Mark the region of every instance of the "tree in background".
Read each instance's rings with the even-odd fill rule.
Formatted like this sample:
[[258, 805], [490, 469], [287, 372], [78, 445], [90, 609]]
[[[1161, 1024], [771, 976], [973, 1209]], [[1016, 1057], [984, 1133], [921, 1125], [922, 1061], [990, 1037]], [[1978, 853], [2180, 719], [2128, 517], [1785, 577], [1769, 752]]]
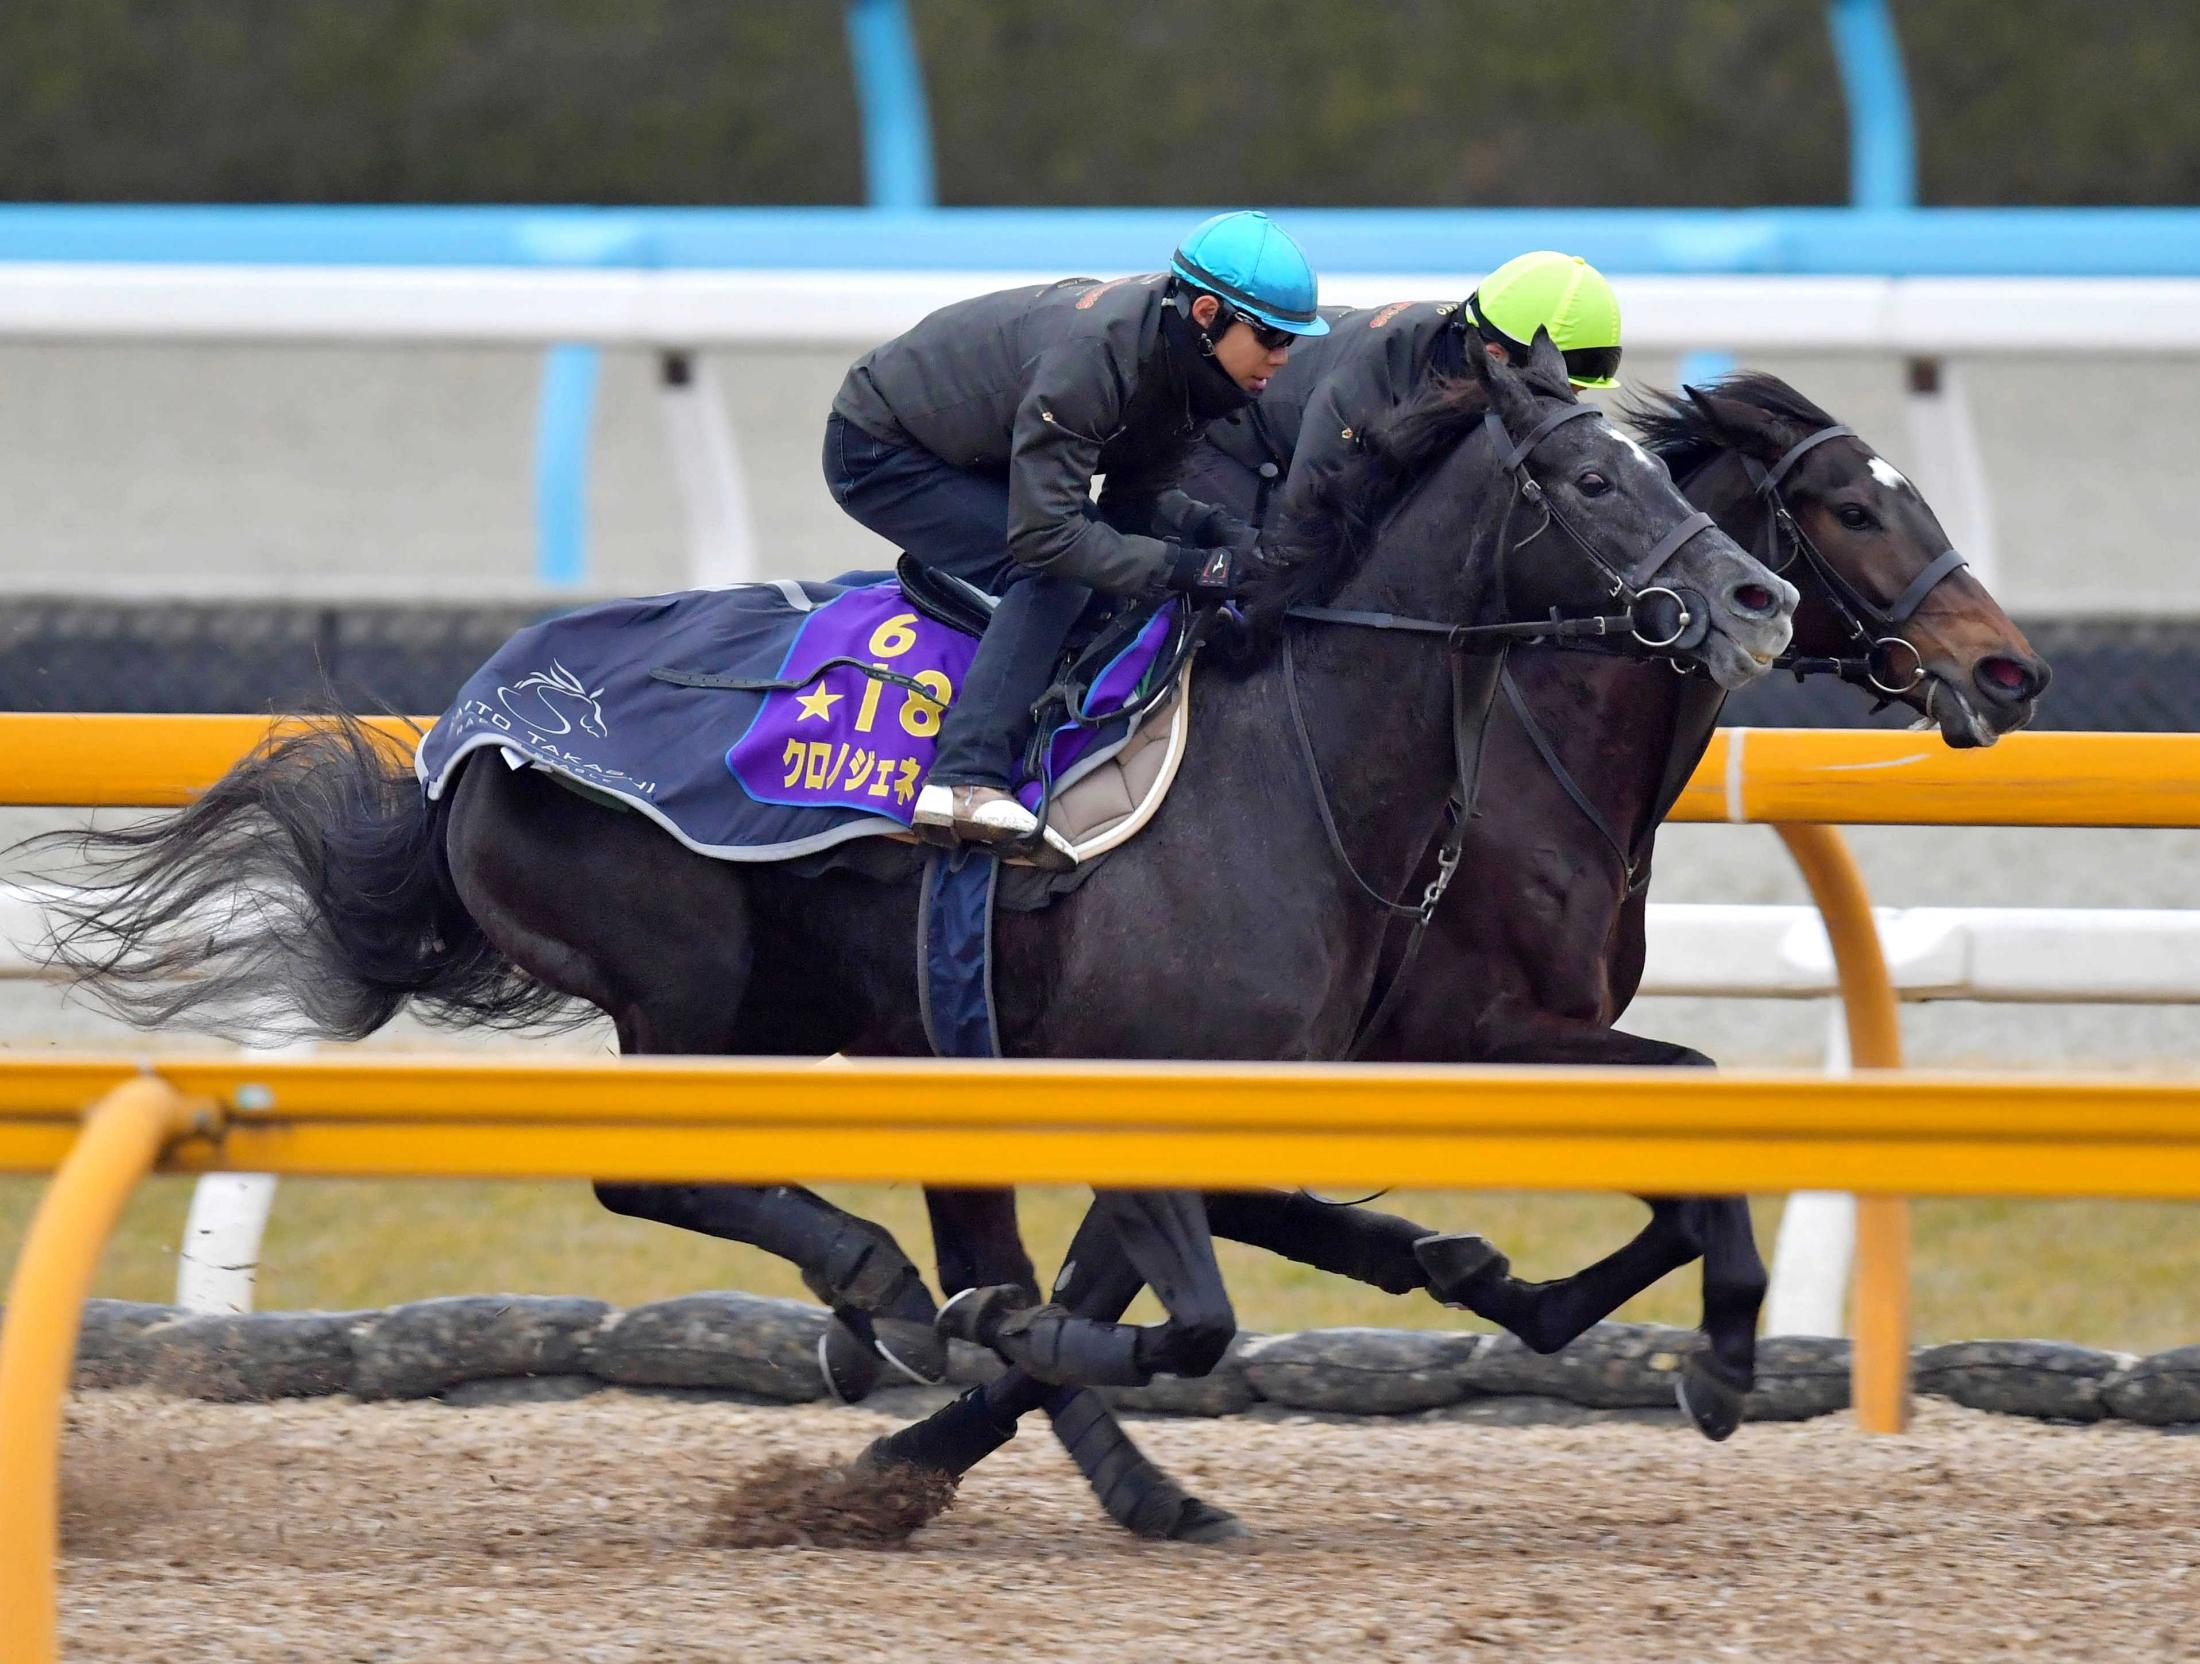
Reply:
[[[968, 204], [1180, 204], [1187, 159], [1205, 169], [1200, 199], [1294, 205], [1729, 205], [1841, 202], [1848, 186], [1844, 116], [1821, 0], [1390, 0], [1379, 6], [1222, 0], [912, 0], [934, 120], [943, 200]], [[861, 197], [859, 130], [838, 0], [21, 0], [0, 10], [0, 196], [22, 200], [712, 203], [847, 203]], [[2200, 9], [2187, 0], [1911, 0], [1896, 7], [1917, 106], [1925, 200], [1941, 203], [2188, 203], [2200, 194]]]

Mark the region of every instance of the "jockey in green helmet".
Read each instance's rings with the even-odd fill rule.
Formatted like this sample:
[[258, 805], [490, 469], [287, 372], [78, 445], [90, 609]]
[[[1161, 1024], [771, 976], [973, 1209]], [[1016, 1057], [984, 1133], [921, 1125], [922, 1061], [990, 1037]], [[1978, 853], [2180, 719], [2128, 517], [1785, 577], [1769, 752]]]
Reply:
[[1354, 450], [1365, 427], [1437, 380], [1465, 376], [1470, 349], [1523, 359], [1539, 328], [1549, 332], [1578, 388], [1614, 386], [1621, 354], [1620, 311], [1610, 283], [1580, 256], [1538, 250], [1510, 260], [1482, 280], [1464, 302], [1398, 303], [1360, 310], [1324, 309], [1331, 334], [1299, 345], [1256, 404], [1210, 424], [1186, 472], [1187, 492], [1266, 525], [1290, 494], [1289, 487]]
[[1621, 353], [1620, 310], [1610, 282], [1583, 258], [1545, 250], [1520, 255], [1489, 274], [1465, 302], [1465, 315], [1486, 342], [1506, 348], [1509, 356], [1524, 356], [1539, 327], [1547, 330], [1564, 358], [1572, 384], [1584, 388], [1608, 388], [1616, 385]]

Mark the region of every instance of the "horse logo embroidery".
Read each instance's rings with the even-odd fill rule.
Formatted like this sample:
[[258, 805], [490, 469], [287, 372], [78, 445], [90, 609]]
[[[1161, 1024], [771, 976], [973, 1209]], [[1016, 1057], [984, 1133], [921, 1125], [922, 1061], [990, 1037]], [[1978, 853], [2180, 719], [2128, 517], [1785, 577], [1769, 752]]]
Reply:
[[[596, 738], [608, 738], [608, 728], [598, 703], [604, 689], [587, 690], [583, 681], [560, 662], [553, 661], [552, 672], [533, 672], [512, 686], [498, 688], [498, 700], [508, 714], [546, 738], [559, 738], [574, 732], [570, 705], [559, 702], [577, 701], [586, 708], [579, 715], [579, 728]], [[534, 714], [521, 706], [529, 705]]]

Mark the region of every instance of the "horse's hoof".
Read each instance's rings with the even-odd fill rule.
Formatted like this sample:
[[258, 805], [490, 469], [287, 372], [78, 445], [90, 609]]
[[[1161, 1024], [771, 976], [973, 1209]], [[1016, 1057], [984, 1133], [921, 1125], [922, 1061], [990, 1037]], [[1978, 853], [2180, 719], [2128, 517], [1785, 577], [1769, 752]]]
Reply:
[[879, 1373], [879, 1355], [838, 1318], [829, 1322], [818, 1344], [818, 1359], [828, 1394], [835, 1402], [844, 1406], [860, 1402], [874, 1389]]
[[1746, 1390], [1727, 1380], [1699, 1353], [1688, 1357], [1676, 1382], [1676, 1401], [1705, 1438], [1722, 1443], [1736, 1431], [1743, 1421]]
[[1203, 1545], [1210, 1545], [1250, 1539], [1253, 1534], [1236, 1516], [1191, 1497], [1186, 1501], [1168, 1535], [1171, 1540]]
[[918, 1323], [900, 1319], [881, 1318], [874, 1321], [874, 1351], [890, 1369], [911, 1384], [934, 1385], [947, 1379], [948, 1360], [946, 1342], [930, 1323]]
[[1442, 1303], [1454, 1306], [1470, 1305], [1468, 1295], [1510, 1276], [1509, 1259], [1485, 1238], [1469, 1234], [1439, 1234], [1423, 1237], [1414, 1243], [1414, 1253], [1427, 1277], [1429, 1290]]

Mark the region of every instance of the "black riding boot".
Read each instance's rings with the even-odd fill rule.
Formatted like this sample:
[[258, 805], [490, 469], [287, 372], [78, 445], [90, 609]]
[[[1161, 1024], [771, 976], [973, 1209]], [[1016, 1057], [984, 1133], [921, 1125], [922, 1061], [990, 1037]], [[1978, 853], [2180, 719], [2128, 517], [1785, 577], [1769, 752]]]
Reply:
[[1035, 574], [1008, 587], [985, 630], [962, 687], [943, 718], [938, 750], [927, 778], [928, 784], [1011, 787], [1017, 754], [1031, 722], [1031, 707], [1046, 690], [1065, 644], [1093, 593], [1088, 587], [1045, 574]]

